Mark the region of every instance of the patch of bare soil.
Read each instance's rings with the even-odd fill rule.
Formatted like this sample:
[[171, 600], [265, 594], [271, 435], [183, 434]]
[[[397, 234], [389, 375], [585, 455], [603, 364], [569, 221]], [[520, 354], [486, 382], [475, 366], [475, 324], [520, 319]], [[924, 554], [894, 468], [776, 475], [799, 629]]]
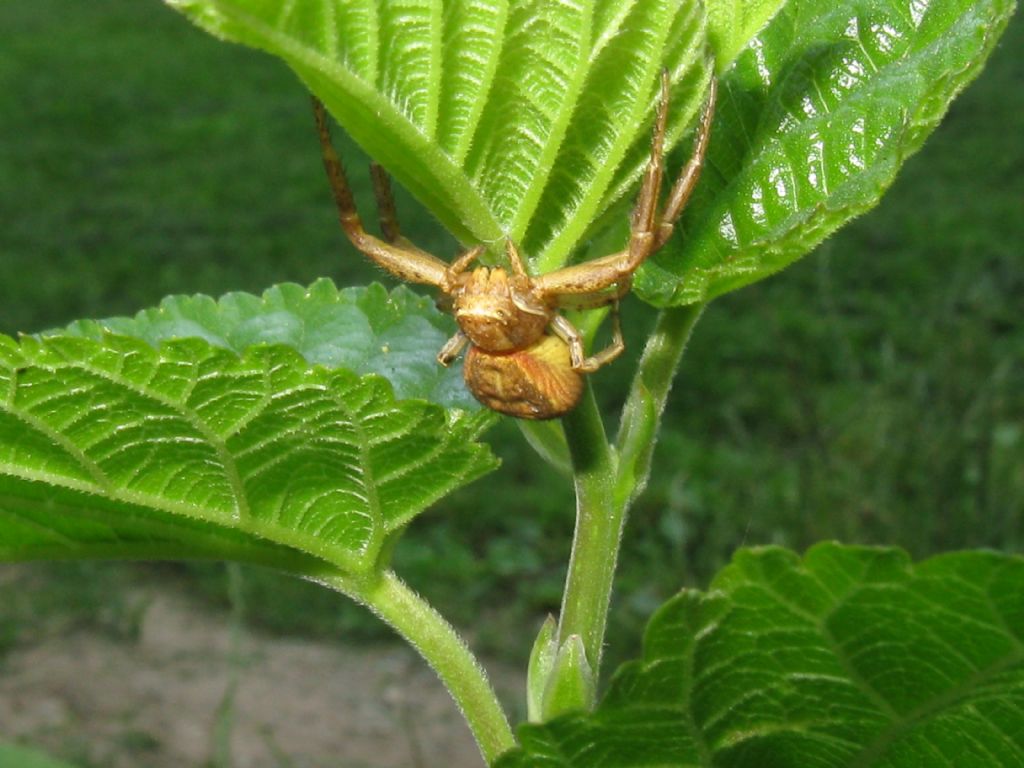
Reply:
[[[402, 645], [368, 648], [246, 634], [240, 641], [241, 656], [233, 652], [228, 618], [194, 606], [179, 594], [154, 594], [144, 616], [139, 641], [128, 643], [86, 629], [45, 638], [7, 654], [0, 672], [0, 740], [29, 743], [64, 757], [111, 768], [198, 768], [209, 765], [215, 749], [215, 725], [233, 674], [237, 677], [230, 734], [232, 768], [412, 768], [441, 765], [447, 768], [478, 768], [484, 763], [452, 700], [426, 664]], [[498, 667], [496, 684], [507, 694], [515, 689], [519, 673]]]

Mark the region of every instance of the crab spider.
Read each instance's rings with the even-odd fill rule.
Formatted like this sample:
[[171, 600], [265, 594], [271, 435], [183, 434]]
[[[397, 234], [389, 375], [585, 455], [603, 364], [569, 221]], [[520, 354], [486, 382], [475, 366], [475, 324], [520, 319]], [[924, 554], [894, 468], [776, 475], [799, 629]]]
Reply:
[[[325, 170], [335, 199], [342, 228], [354, 246], [386, 271], [404, 281], [435, 286], [442, 293], [438, 304], [454, 314], [459, 330], [439, 351], [438, 363], [447, 366], [468, 346], [463, 374], [468, 389], [483, 405], [510, 416], [529, 419], [548, 419], [562, 416], [577, 405], [583, 390], [583, 374], [592, 373], [621, 354], [624, 345], [618, 314], [618, 301], [629, 289], [632, 277], [641, 264], [667, 241], [698, 180], [706, 155], [715, 102], [716, 82], [712, 79], [691, 157], [673, 185], [663, 209], [659, 211], [670, 82], [667, 71], [662, 73], [660, 105], [657, 112], [649, 158], [631, 220], [631, 233], [627, 247], [620, 252], [539, 275], [531, 276], [513, 240], [505, 241], [509, 269], [472, 265], [487, 249], [481, 245], [468, 249], [450, 264], [415, 246], [400, 235], [388, 178], [379, 166], [370, 166], [383, 238], [368, 234], [363, 227], [341, 162], [333, 147], [323, 105], [314, 97], [313, 104]], [[607, 347], [587, 357], [582, 334], [559, 310], [593, 308], [613, 306], [613, 338]]]

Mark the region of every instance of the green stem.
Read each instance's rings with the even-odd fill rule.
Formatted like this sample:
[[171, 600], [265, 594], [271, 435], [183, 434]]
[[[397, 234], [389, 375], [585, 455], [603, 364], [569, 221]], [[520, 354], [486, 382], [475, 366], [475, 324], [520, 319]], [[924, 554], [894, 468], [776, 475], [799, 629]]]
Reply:
[[616, 560], [624, 519], [625, 506], [615, 495], [616, 459], [610, 447], [592, 390], [588, 385], [582, 403], [563, 420], [574, 472], [577, 503], [575, 532], [560, 616], [558, 635], [560, 647], [571, 635], [580, 635], [587, 659], [596, 678], [599, 667]]
[[682, 354], [705, 305], [699, 304], [662, 310], [642, 355], [622, 415], [616, 446], [621, 456], [618, 486], [633, 500], [642, 491], [649, 477], [651, 459], [656, 441], [661, 418]]
[[609, 445], [599, 411], [589, 386], [582, 404], [563, 419], [574, 471], [577, 500], [576, 525], [558, 632], [559, 647], [572, 635], [580, 635], [595, 681], [598, 676], [616, 563], [628, 507], [646, 483], [661, 416], [682, 352], [704, 307], [700, 305], [664, 310], [645, 348], [624, 409], [616, 447]]
[[318, 581], [363, 603], [408, 641], [437, 673], [463, 714], [487, 763], [491, 764], [504, 752], [516, 745], [509, 723], [484, 670], [457, 632], [444, 618], [391, 571], [385, 571], [377, 577], [366, 582], [355, 582], [340, 576], [317, 577]]

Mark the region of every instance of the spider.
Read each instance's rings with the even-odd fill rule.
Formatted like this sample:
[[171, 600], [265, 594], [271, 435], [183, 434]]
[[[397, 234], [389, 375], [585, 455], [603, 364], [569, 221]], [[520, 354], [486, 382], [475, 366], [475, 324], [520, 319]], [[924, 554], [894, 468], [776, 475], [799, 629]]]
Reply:
[[[450, 264], [415, 246], [400, 234], [388, 176], [375, 164], [370, 165], [383, 240], [364, 231], [341, 161], [333, 147], [323, 104], [314, 97], [313, 106], [325, 170], [336, 202], [341, 226], [353, 246], [388, 272], [404, 281], [432, 285], [440, 290], [439, 307], [454, 314], [459, 330], [441, 349], [436, 359], [446, 367], [468, 346], [463, 375], [469, 391], [484, 405], [501, 413], [525, 419], [557, 419], [574, 408], [583, 393], [583, 374], [591, 373], [618, 357], [624, 349], [617, 302], [629, 289], [634, 271], [667, 241], [698, 180], [706, 155], [717, 87], [713, 78], [691, 157], [671, 189], [664, 210], [658, 211], [663, 172], [663, 150], [668, 116], [670, 83], [667, 71], [662, 73], [660, 103], [656, 116], [649, 159], [631, 219], [629, 246], [620, 252], [541, 275], [531, 276], [513, 240], [506, 240], [505, 249], [510, 269], [471, 265], [487, 250], [485, 245], [472, 246]], [[595, 308], [612, 305], [613, 325], [612, 340], [607, 347], [587, 357], [582, 334], [559, 310]]]

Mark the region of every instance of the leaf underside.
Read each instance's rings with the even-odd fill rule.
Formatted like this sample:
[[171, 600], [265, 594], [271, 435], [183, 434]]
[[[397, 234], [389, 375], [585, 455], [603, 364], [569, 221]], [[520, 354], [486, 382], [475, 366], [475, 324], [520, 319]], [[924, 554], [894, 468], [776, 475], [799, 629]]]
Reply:
[[520, 244], [537, 271], [549, 271], [563, 264], [602, 212], [627, 193], [645, 162], [662, 68], [670, 71], [673, 82], [670, 140], [674, 142], [697, 115], [711, 70], [702, 9], [697, 0], [596, 0], [560, 3], [481, 0], [406, 0], [400, 4], [358, 0], [344, 2], [248, 0], [165, 0], [203, 28], [220, 37], [262, 49], [283, 58], [357, 142], [427, 206], [465, 244], [499, 244], [507, 235]]
[[519, 732], [522, 747], [498, 760], [498, 768], [618, 768], [648, 766], [739, 768], [892, 768], [945, 767], [1012, 768], [1024, 764], [1024, 559], [983, 552], [949, 554], [913, 565], [902, 551], [823, 545], [812, 548], [803, 559], [778, 548], [740, 551], [706, 593], [684, 592], [659, 609], [646, 631], [643, 657], [619, 669], [607, 695], [594, 713], [569, 715], [543, 725], [525, 725]]
[[[381, 377], [310, 365], [292, 349], [276, 344], [254, 344], [258, 339], [287, 340], [303, 331], [303, 318], [357, 318], [386, 331], [392, 315], [401, 319], [401, 333], [415, 317], [443, 339], [429, 318], [438, 314], [402, 290], [390, 296], [381, 288], [338, 292], [324, 280], [309, 289], [282, 285], [259, 298], [236, 293], [218, 303], [202, 297], [167, 299], [159, 309], [110, 324], [156, 341], [191, 324], [192, 332], [244, 350], [241, 356], [197, 338], [163, 341], [157, 349], [141, 339], [111, 333], [98, 323], [81, 323], [69, 334], [14, 340], [0, 336], [0, 560], [87, 557], [226, 557], [309, 571], [318, 562], [354, 575], [376, 568], [384, 543], [433, 502], [496, 466], [488, 448], [474, 440], [488, 421], [466, 411], [444, 409], [421, 400], [396, 400], [390, 384]], [[312, 356], [338, 354], [329, 341], [332, 325], [309, 321], [325, 335], [303, 339]], [[436, 351], [424, 347], [419, 356], [432, 358]]]
[[708, 35], [710, 44], [715, 54], [717, 72], [723, 72], [727, 70], [741, 51], [750, 41], [785, 4], [786, 0], [706, 0], [705, 4], [708, 21]]
[[[636, 292], [658, 307], [702, 302], [766, 277], [807, 253], [845, 222], [875, 205], [903, 163], [933, 130], [958, 92], [977, 74], [1015, 9], [1014, 0], [816, 0], [708, 1], [708, 22], [695, 2], [667, 3], [650, 0], [561, 3], [483, 1], [378, 3], [247, 0], [166, 0], [213, 34], [270, 51], [287, 62], [369, 154], [394, 173], [461, 241], [497, 245], [508, 235], [521, 244], [539, 273], [560, 267], [598, 226], [617, 221], [614, 238], [599, 241], [613, 250], [622, 246], [627, 228], [625, 206], [647, 154], [659, 71], [667, 66], [673, 77], [671, 145], [696, 116], [711, 68], [705, 40], [709, 35], [723, 76], [708, 165], [674, 239], [637, 275]], [[671, 167], [682, 166], [690, 149], [685, 145]]]

